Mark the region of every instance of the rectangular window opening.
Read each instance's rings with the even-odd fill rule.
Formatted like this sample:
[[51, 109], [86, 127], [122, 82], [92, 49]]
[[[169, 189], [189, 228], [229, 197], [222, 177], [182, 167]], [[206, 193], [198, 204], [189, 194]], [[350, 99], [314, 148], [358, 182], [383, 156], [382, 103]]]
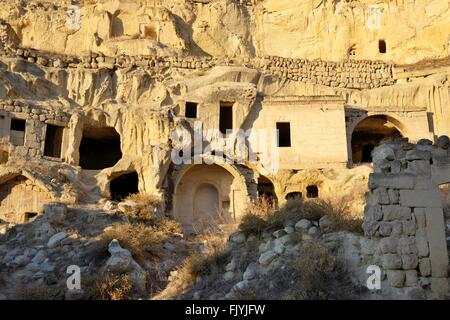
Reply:
[[186, 102], [185, 109], [185, 117], [188, 118], [197, 118], [197, 105], [199, 104], [192, 102]]
[[10, 129], [14, 131], [20, 131], [25, 132], [25, 130], [26, 120], [18, 119], [11, 119], [11, 125]]
[[277, 122], [276, 126], [278, 134], [278, 147], [289, 147], [291, 146], [291, 142], [290, 123], [288, 122]]
[[232, 130], [233, 128], [233, 104], [235, 103], [229, 102], [221, 102], [220, 104], [219, 127], [221, 128], [219, 128], [222, 134], [226, 134], [227, 129], [228, 130]]
[[64, 128], [62, 127], [48, 124], [47, 127], [45, 139], [44, 154], [46, 156], [57, 158], [61, 158], [61, 153], [63, 136], [63, 132]]
[[379, 52], [382, 53], [386, 53], [387, 51], [386, 43], [385, 40], [381, 40], [383, 39], [379, 40]]
[[15, 118], [11, 119], [10, 132], [10, 143], [16, 146], [22, 146], [24, 145], [25, 135], [26, 124], [26, 120], [20, 119], [13, 119]]

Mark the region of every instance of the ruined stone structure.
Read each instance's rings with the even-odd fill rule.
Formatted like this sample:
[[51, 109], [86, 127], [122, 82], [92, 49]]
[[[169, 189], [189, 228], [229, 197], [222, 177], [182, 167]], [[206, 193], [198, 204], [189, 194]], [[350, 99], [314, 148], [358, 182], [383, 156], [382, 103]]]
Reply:
[[[435, 142], [438, 136], [450, 134], [449, 42], [450, 10], [446, 1], [282, 1], [278, 0], [252, 1], [114, 1], [79, 1], [80, 20], [67, 22], [68, 3], [41, 1], [18, 5], [13, 1], [1, 1], [0, 18], [0, 219], [21, 222], [42, 211], [44, 204], [55, 201], [70, 204], [96, 204], [102, 197], [121, 202], [130, 193], [140, 192], [160, 197], [165, 204], [166, 212], [174, 216], [188, 229], [202, 229], [211, 224], [236, 223], [244, 212], [247, 203], [258, 196], [267, 195], [279, 206], [291, 197], [314, 198], [336, 195], [336, 189], [344, 196], [350, 196], [355, 211], [362, 210], [373, 149], [383, 142], [406, 139], [413, 143], [425, 138]], [[434, 245], [421, 228], [424, 217], [430, 216], [430, 228], [439, 223], [432, 214], [439, 206], [434, 200], [436, 179], [417, 189], [416, 175], [437, 171], [444, 148], [420, 144], [404, 155], [396, 155], [386, 163], [377, 162], [369, 186], [381, 202], [365, 216], [368, 220], [393, 215], [376, 230], [365, 224], [369, 236], [389, 238], [395, 232], [402, 237], [398, 248], [407, 247], [413, 237], [431, 245], [429, 254], [405, 251], [395, 255], [393, 247], [385, 249], [388, 276], [396, 287], [415, 280], [415, 263], [431, 270], [432, 279], [443, 278], [444, 265], [435, 258]], [[242, 146], [231, 138], [207, 136], [210, 129], [265, 132], [258, 143], [251, 139]], [[206, 136], [200, 144], [177, 140], [173, 133], [182, 131]], [[191, 162], [174, 163], [174, 150], [183, 150], [182, 158], [192, 156]], [[403, 177], [391, 186], [386, 170]], [[231, 148], [221, 154], [218, 145], [232, 141]], [[397, 216], [397, 205], [407, 217], [418, 215], [414, 221]], [[201, 149], [197, 159], [191, 152]], [[420, 197], [410, 194], [422, 189]], [[400, 149], [411, 145], [395, 144]], [[426, 198], [419, 206], [415, 200]], [[403, 263], [401, 254], [409, 255]], [[423, 152], [431, 155], [423, 160]]]
[[448, 205], [440, 196], [439, 187], [450, 184], [450, 162], [449, 153], [450, 139], [446, 136], [441, 136], [433, 146], [431, 140], [420, 140], [417, 145], [404, 142], [385, 144], [375, 149], [373, 153], [374, 159], [374, 173], [370, 174], [369, 181], [370, 192], [366, 193], [366, 202], [364, 228], [366, 236], [373, 240], [374, 252], [374, 263], [380, 265], [385, 272], [389, 285], [399, 288], [431, 285], [431, 289], [442, 294], [448, 292], [448, 275], [449, 263], [444, 212]]

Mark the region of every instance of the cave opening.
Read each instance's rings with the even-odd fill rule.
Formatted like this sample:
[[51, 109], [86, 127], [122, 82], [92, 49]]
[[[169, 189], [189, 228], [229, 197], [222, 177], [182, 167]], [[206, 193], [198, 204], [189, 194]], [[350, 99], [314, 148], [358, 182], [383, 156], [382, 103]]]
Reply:
[[96, 128], [92, 127], [88, 127], [84, 128], [79, 150], [80, 154], [80, 160], [79, 164], [83, 169], [92, 170], [97, 170], [112, 167], [122, 158], [120, 136], [114, 128], [110, 127]]

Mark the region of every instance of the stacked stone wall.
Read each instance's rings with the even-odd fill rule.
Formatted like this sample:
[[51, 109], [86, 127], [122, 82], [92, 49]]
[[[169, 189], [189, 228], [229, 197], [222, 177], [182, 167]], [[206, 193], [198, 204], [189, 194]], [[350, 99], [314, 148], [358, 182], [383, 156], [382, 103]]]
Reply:
[[430, 286], [435, 291], [444, 293], [448, 292], [448, 256], [443, 208], [439, 192], [439, 185], [450, 182], [450, 155], [449, 148], [450, 142], [448, 136], [440, 136], [435, 144], [425, 139], [419, 141], [416, 146], [405, 141], [393, 142], [379, 146], [372, 152], [374, 171], [369, 177], [369, 186], [370, 190], [366, 195], [366, 202], [364, 224], [365, 235], [373, 241], [375, 247], [373, 253], [375, 262], [379, 264], [387, 277], [388, 284], [392, 287], [400, 288], [405, 287], [425, 287]]

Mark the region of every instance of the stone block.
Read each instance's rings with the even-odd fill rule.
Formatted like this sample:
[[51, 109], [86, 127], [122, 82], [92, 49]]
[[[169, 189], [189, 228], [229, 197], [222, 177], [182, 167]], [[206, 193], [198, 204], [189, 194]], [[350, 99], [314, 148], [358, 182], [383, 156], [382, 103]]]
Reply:
[[407, 169], [404, 171], [407, 173], [411, 173], [417, 176], [427, 176], [427, 177], [431, 175], [431, 169], [430, 162], [426, 160], [414, 160], [416, 161], [412, 161], [408, 162]]
[[426, 227], [425, 213], [425, 209], [423, 208], [414, 208], [413, 216], [416, 222], [416, 226], [418, 230], [423, 229]]
[[383, 205], [382, 208], [383, 219], [384, 221], [405, 220], [411, 219], [411, 208], [403, 206], [395, 205]]
[[392, 189], [388, 189], [388, 195], [390, 204], [398, 204], [399, 202], [399, 190]]
[[397, 253], [398, 239], [397, 237], [385, 237], [387, 238], [382, 238], [380, 241], [379, 246], [381, 253], [385, 254], [390, 253]]
[[417, 270], [406, 270], [405, 273], [405, 286], [412, 287], [416, 286], [418, 283], [418, 279]]
[[404, 236], [399, 238], [398, 243], [398, 253], [403, 255], [406, 254], [417, 254], [418, 252], [416, 245], [415, 237], [408, 237]]
[[390, 222], [381, 222], [379, 226], [379, 234], [380, 236], [387, 237], [391, 235], [392, 231], [392, 227]]
[[430, 253], [431, 268], [432, 272], [432, 276], [437, 278], [444, 277], [448, 277], [448, 252], [446, 238], [445, 225], [442, 208], [425, 208], [426, 216], [426, 229]]
[[438, 208], [442, 206], [440, 196], [438, 190], [400, 190], [400, 204], [405, 207], [421, 207], [419, 208], [433, 207]]
[[418, 265], [418, 259], [417, 255], [413, 254], [409, 254], [405, 255], [401, 255], [402, 263], [402, 268], [405, 270], [416, 269]]
[[420, 150], [416, 149], [410, 150], [406, 152], [406, 160], [410, 161], [417, 160], [425, 160], [429, 161], [431, 158], [431, 153], [430, 151]]
[[370, 221], [380, 221], [383, 217], [382, 207], [378, 205], [373, 205], [375, 206], [366, 206], [364, 212], [365, 216], [365, 220]]
[[426, 237], [424, 236], [416, 236], [416, 244], [418, 252], [419, 257], [428, 257], [429, 255], [429, 250], [428, 241]]
[[405, 271], [395, 270], [387, 270], [386, 273], [389, 285], [393, 287], [399, 288], [404, 287], [406, 275]]
[[385, 254], [381, 256], [381, 260], [382, 266], [384, 269], [390, 269], [388, 270], [397, 269], [401, 269], [402, 267], [402, 260], [400, 255], [394, 254]]
[[386, 188], [378, 188], [373, 191], [373, 192], [376, 198], [377, 203], [380, 204], [390, 204], [390, 199]]
[[431, 274], [431, 262], [429, 258], [421, 258], [423, 259], [419, 259], [419, 271], [422, 276], [430, 276]]
[[378, 173], [371, 173], [369, 177], [369, 189], [375, 189], [379, 187], [391, 188], [398, 189], [413, 189], [414, 185], [414, 176], [409, 174], [396, 174], [388, 173], [390, 174]]
[[402, 226], [403, 234], [408, 236], [412, 236], [415, 235], [416, 231], [416, 223], [413, 221], [402, 221]]

